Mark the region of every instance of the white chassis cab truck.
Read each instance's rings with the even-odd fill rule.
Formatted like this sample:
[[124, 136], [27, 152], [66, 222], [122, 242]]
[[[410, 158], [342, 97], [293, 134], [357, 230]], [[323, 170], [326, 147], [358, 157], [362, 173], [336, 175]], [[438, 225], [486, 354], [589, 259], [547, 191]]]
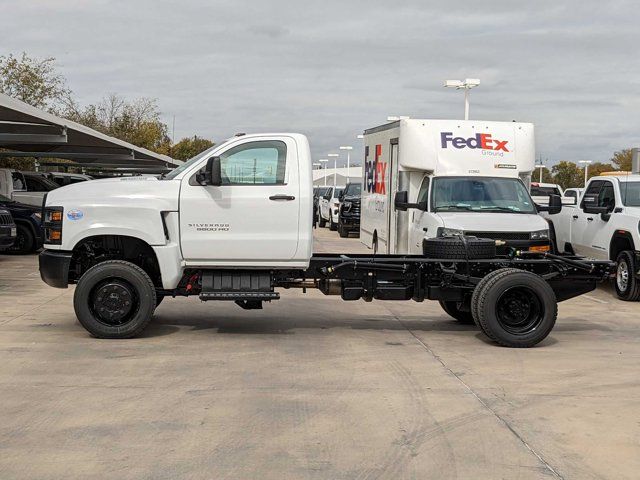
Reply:
[[557, 251], [599, 259], [614, 260], [617, 264], [615, 286], [618, 297], [624, 300], [634, 301], [640, 299], [640, 174], [626, 176], [606, 176], [594, 177], [590, 179], [577, 205], [565, 206], [562, 211], [549, 217], [550, 226], [555, 232]]
[[75, 283], [74, 308], [79, 321], [92, 335], [102, 338], [126, 338], [138, 335], [151, 320], [155, 307], [166, 297], [195, 295], [204, 301], [233, 301], [244, 309], [262, 309], [263, 303], [278, 299], [282, 288], [315, 288], [328, 295], [340, 295], [343, 300], [437, 300], [449, 302], [451, 314], [464, 323], [474, 322], [500, 346], [531, 347], [545, 338], [555, 323], [558, 302], [588, 292], [611, 274], [612, 262], [549, 259], [536, 252], [522, 252], [505, 257], [497, 254], [494, 240], [459, 237], [431, 239], [426, 255], [312, 254], [312, 165], [307, 138], [300, 134], [243, 134], [192, 158], [163, 178], [117, 178], [78, 183], [49, 193], [44, 205], [45, 249], [40, 255], [40, 275], [47, 284], [61, 289]]
[[548, 223], [537, 214], [542, 210], [558, 211], [560, 198], [552, 199], [553, 205], [540, 208], [532, 201], [528, 188], [535, 161], [534, 128], [530, 123], [441, 120], [403, 119], [364, 131], [365, 157], [361, 217], [361, 241], [376, 252], [422, 254], [427, 239], [457, 235], [465, 235], [498, 240], [504, 252], [510, 248], [541, 251], [549, 251]]

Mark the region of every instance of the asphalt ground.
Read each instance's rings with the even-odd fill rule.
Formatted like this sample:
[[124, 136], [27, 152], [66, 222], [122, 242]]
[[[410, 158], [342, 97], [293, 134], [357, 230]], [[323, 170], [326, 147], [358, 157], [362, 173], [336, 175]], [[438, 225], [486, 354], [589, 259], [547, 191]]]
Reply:
[[[258, 311], [245, 311], [231, 303], [201, 302], [196, 298], [165, 299], [142, 338], [127, 340], [98, 340], [90, 337], [76, 321], [72, 308], [73, 288], [61, 290], [48, 287], [39, 279], [36, 256], [0, 256], [0, 479], [70, 479], [74, 478], [163, 479], [554, 479], [638, 479], [640, 475], [640, 305], [617, 300], [609, 286], [559, 305], [559, 321], [550, 336], [535, 349], [498, 348], [473, 327], [460, 325], [442, 311], [436, 302], [348, 302], [316, 292], [284, 291], [281, 299]], [[316, 252], [365, 251], [356, 238], [342, 239], [327, 229], [316, 230]]]

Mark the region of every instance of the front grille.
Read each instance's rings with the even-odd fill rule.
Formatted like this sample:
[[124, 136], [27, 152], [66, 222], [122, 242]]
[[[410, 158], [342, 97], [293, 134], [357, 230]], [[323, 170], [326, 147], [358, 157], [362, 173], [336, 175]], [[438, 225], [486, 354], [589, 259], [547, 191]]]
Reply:
[[7, 225], [14, 225], [14, 223], [12, 217], [9, 213], [4, 212], [0, 212], [0, 225], [6, 226]]
[[475, 236], [479, 238], [485, 238], [499, 240], [530, 240], [530, 232], [490, 232], [470, 231], [466, 231], [464, 235], [471, 236]]

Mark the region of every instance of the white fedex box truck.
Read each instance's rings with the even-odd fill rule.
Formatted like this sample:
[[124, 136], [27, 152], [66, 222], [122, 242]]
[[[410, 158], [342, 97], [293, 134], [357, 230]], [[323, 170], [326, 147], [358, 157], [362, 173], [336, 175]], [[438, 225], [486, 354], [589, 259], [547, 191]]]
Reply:
[[423, 241], [428, 238], [458, 235], [465, 235], [498, 240], [497, 244], [504, 249], [512, 247], [523, 250], [548, 251], [550, 246], [548, 223], [538, 215], [539, 210], [554, 211], [561, 207], [556, 199], [550, 199], [550, 206], [536, 206], [529, 193], [529, 185], [535, 162], [534, 127], [529, 123], [445, 120], [402, 119], [364, 131], [365, 161], [361, 215], [361, 239], [367, 246], [380, 253], [423, 254]]

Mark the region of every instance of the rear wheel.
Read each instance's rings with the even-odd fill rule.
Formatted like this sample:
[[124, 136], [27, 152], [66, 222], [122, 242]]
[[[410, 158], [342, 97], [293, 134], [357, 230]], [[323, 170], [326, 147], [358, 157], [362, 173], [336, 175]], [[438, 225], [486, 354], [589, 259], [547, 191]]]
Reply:
[[321, 212], [319, 209], [318, 216], [318, 223], [319, 227], [324, 228], [326, 225], [326, 220], [322, 217]]
[[439, 301], [440, 305], [446, 313], [463, 324], [474, 324], [474, 320], [471, 311], [465, 311], [461, 309], [462, 305], [461, 302], [451, 301]]
[[615, 283], [616, 292], [619, 298], [626, 301], [635, 301], [640, 299], [640, 282], [635, 274], [638, 268], [634, 253], [630, 251], [621, 251], [617, 258], [617, 265]]
[[491, 276], [477, 294], [476, 307], [477, 320], [486, 334], [492, 339], [501, 345], [511, 347], [532, 347], [547, 337], [555, 324], [557, 313], [557, 303], [555, 295], [548, 283], [538, 275], [525, 271], [503, 271]]
[[99, 263], [83, 274], [79, 281], [74, 294], [74, 308], [78, 319], [85, 329], [97, 338], [128, 338], [133, 337], [141, 333], [150, 321], [157, 302], [154, 284], [145, 271], [132, 263], [120, 260], [113, 260]]

